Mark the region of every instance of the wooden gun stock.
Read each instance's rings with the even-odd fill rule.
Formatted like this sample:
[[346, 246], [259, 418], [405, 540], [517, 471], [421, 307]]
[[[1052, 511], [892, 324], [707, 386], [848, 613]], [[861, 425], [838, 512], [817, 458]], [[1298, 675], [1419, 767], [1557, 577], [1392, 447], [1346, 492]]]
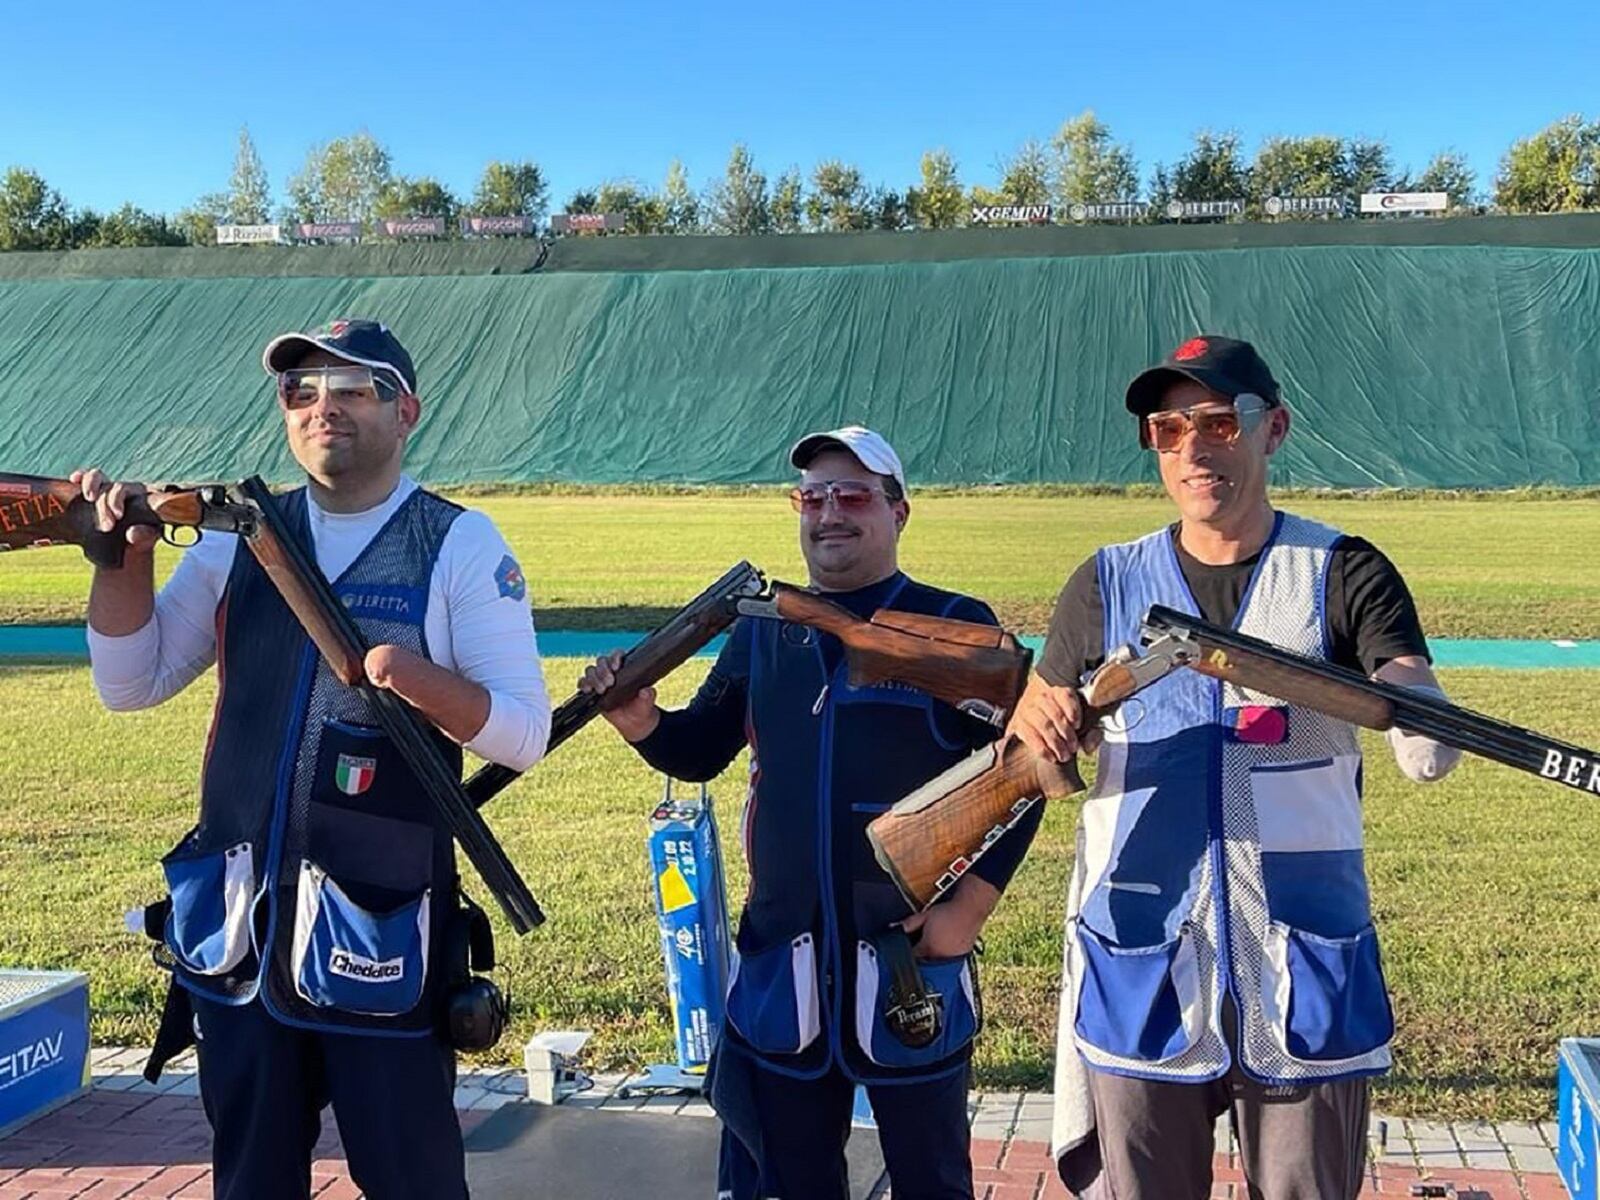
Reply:
[[127, 548], [126, 533], [131, 527], [148, 526], [164, 531], [172, 526], [245, 533], [254, 516], [246, 507], [228, 503], [218, 487], [151, 489], [143, 499], [131, 499], [116, 526], [110, 531], [97, 530], [94, 504], [84, 499], [80, 487], [69, 480], [0, 472], [0, 550], [66, 544], [81, 546], [88, 561], [100, 567], [120, 568]]
[[845, 647], [851, 686], [863, 687], [893, 682], [922, 690], [952, 706], [978, 699], [1002, 714], [1010, 711], [1025, 686], [1032, 654], [1004, 631], [967, 622], [880, 610], [869, 622], [821, 596], [776, 582], [772, 587], [774, 608], [781, 619], [808, 625], [838, 637]]
[[[1039, 798], [1058, 799], [1084, 790], [1075, 759], [1063, 763], [1041, 758], [1010, 734], [1001, 743], [985, 748], [924, 785], [868, 824], [867, 835], [877, 860], [915, 910], [924, 909], [955, 883]], [[1083, 705], [1077, 733], [1082, 738], [1132, 695], [1168, 674], [1179, 662], [1159, 651], [1140, 660], [1126, 647], [1105, 662], [1078, 693]]]
[[1013, 736], [979, 751], [898, 802], [868, 825], [867, 835], [878, 862], [917, 912], [927, 907], [954, 884], [1040, 798], [1057, 799], [1080, 792], [1084, 786], [1074, 762], [1057, 763], [1041, 758]]

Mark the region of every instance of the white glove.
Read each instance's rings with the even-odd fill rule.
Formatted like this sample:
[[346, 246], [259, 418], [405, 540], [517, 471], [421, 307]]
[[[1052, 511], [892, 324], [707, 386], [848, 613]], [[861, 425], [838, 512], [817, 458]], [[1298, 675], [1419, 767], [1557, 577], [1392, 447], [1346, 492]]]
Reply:
[[[1462, 751], [1425, 736], [1407, 732], [1397, 727], [1391, 727], [1386, 735], [1398, 766], [1409, 779], [1421, 783], [1436, 782], [1449, 773], [1460, 761]], [[1440, 700], [1447, 700], [1445, 693], [1437, 687], [1420, 685], [1408, 689]]]

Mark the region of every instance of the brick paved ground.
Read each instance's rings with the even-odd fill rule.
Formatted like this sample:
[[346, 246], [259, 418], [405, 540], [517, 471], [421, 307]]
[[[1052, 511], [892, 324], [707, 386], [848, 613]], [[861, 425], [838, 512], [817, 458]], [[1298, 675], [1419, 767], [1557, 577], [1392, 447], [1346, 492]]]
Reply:
[[[210, 1200], [209, 1133], [198, 1099], [192, 1061], [179, 1060], [156, 1087], [146, 1084], [136, 1074], [144, 1052], [109, 1048], [94, 1051], [95, 1086], [89, 1094], [0, 1140], [0, 1200]], [[1564, 1200], [1566, 1193], [1554, 1171], [1554, 1130], [1547, 1125], [1444, 1123], [1374, 1118], [1371, 1167], [1365, 1196], [1408, 1196], [1411, 1184], [1426, 1178], [1455, 1184], [1458, 1200]], [[1055, 1178], [1047, 1151], [1050, 1097], [1038, 1094], [996, 1093], [973, 1096], [973, 1160], [979, 1200], [1065, 1200], [1067, 1193]], [[618, 1094], [621, 1077], [606, 1076], [567, 1104], [601, 1110], [650, 1111], [686, 1119], [710, 1115], [703, 1101], [672, 1096], [624, 1097]], [[468, 1132], [492, 1110], [524, 1094], [519, 1071], [464, 1073], [455, 1099]], [[332, 1120], [328, 1120], [312, 1166], [316, 1200], [358, 1200]], [[1244, 1187], [1224, 1122], [1218, 1132], [1214, 1197], [1243, 1200]]]

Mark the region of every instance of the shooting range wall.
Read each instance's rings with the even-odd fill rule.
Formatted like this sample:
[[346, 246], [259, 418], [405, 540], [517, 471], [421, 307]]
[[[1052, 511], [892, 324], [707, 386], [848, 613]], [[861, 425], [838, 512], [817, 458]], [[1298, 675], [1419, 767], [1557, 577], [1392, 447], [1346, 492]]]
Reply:
[[1179, 341], [1201, 329], [1251, 338], [1275, 368], [1297, 420], [1273, 481], [1301, 486], [1600, 485], [1600, 217], [996, 230], [758, 238], [576, 238], [545, 247], [534, 241], [0, 254], [0, 466], [48, 474], [91, 462], [140, 478], [294, 477], [259, 356], [270, 335], [344, 315], [378, 316], [396, 330], [417, 360], [426, 412], [407, 461], [425, 481], [763, 482], [788, 476], [783, 450], [799, 433], [857, 420], [881, 429], [900, 449], [914, 483], [1137, 482], [1155, 478], [1120, 399], [1128, 378]]

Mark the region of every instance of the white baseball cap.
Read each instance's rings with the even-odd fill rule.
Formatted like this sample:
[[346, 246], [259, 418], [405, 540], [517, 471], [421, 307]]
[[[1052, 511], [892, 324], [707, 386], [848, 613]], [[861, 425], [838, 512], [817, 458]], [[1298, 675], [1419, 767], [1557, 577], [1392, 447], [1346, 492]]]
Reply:
[[853, 425], [833, 430], [809, 434], [795, 443], [789, 454], [791, 464], [798, 469], [805, 469], [819, 452], [831, 448], [841, 448], [852, 454], [867, 469], [876, 473], [893, 477], [899, 485], [902, 495], [908, 491], [902, 464], [896, 452], [881, 435], [862, 426]]

